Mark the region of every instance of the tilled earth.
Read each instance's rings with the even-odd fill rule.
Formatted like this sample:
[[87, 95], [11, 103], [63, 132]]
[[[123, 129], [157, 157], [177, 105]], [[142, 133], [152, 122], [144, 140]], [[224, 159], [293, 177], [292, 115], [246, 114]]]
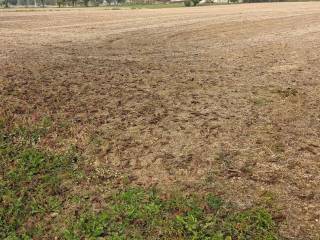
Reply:
[[49, 139], [45, 139], [43, 144], [57, 149], [71, 143], [77, 144], [105, 177], [106, 181], [124, 175], [134, 184], [172, 189], [178, 186], [190, 192], [212, 191], [236, 202], [244, 208], [257, 202], [271, 199], [276, 206], [283, 236], [292, 239], [319, 239], [320, 233], [320, 3], [308, 3], [250, 4], [188, 8], [146, 10], [125, 10], [113, 11], [100, 8], [53, 11], [0, 11], [0, 115], [11, 115], [16, 119], [35, 120], [49, 116], [53, 121], [71, 125], [73, 130], [67, 133], [60, 129]]

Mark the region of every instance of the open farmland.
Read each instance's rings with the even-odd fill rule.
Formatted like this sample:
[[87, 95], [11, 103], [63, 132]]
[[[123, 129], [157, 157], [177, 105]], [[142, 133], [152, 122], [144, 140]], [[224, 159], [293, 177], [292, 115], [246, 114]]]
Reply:
[[[243, 4], [239, 5], [149, 10], [150, 9], [114, 11], [96, 8], [52, 11], [0, 11], [0, 116], [9, 125], [15, 123], [34, 124], [47, 118], [51, 125], [49, 133], [37, 143], [39, 148], [63, 153], [69, 146], [74, 146], [81, 153], [84, 162], [83, 171], [96, 175], [99, 183], [86, 182], [73, 188], [72, 192], [98, 192], [129, 185], [147, 188], [156, 187], [164, 191], [176, 189], [185, 193], [212, 193], [245, 209], [258, 204], [267, 204], [279, 226], [280, 236], [291, 239], [320, 239], [320, 2], [302, 3]], [[101, 196], [97, 194], [93, 200], [95, 208], [101, 207]]]

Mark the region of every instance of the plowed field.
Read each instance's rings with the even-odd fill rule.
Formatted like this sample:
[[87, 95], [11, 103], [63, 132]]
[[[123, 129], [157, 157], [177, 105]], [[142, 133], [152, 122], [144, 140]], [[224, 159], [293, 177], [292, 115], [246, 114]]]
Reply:
[[178, 187], [191, 192], [212, 191], [245, 207], [271, 197], [281, 212], [281, 235], [293, 239], [318, 239], [320, 231], [320, 31], [320, 3], [303, 3], [243, 4], [239, 5], [147, 10], [125, 10], [113, 11], [100, 8], [53, 11], [0, 11], [0, 114], [30, 121], [48, 117], [54, 122], [73, 126], [71, 132], [64, 132], [61, 126], [49, 139], [43, 139], [43, 145], [55, 149], [61, 149], [69, 143], [76, 144], [88, 157], [94, 166], [106, 175], [106, 181], [115, 181], [120, 176], [126, 176], [131, 183], [146, 186], [157, 186], [164, 189]]

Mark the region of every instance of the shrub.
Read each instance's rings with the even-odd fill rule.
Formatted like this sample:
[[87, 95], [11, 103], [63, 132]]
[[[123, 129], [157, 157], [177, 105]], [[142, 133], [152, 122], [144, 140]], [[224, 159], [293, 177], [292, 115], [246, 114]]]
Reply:
[[193, 4], [193, 6], [197, 6], [200, 2], [200, 0], [191, 0]]
[[190, 0], [186, 0], [185, 2], [184, 0], [184, 6], [186, 7], [190, 7], [191, 5], [191, 1]]

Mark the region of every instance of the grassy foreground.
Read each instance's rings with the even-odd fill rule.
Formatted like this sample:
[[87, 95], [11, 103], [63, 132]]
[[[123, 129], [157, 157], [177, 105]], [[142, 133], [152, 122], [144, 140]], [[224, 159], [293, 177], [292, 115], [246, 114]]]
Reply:
[[132, 186], [114, 190], [106, 189], [90, 192], [75, 190], [89, 184], [93, 185], [97, 183], [92, 181], [94, 172], [85, 171], [84, 159], [74, 146], [64, 153], [57, 153], [39, 148], [39, 142], [50, 130], [51, 121], [45, 120], [35, 126], [20, 126], [0, 121], [0, 239], [148, 239], [204, 239], [221, 240], [244, 239], [270, 240], [277, 239], [277, 227], [270, 213], [262, 207], [257, 207], [243, 211], [239, 211], [230, 203], [226, 203], [218, 197], [211, 194], [197, 196], [180, 193], [172, 194], [165, 194], [154, 189], [145, 189]]

